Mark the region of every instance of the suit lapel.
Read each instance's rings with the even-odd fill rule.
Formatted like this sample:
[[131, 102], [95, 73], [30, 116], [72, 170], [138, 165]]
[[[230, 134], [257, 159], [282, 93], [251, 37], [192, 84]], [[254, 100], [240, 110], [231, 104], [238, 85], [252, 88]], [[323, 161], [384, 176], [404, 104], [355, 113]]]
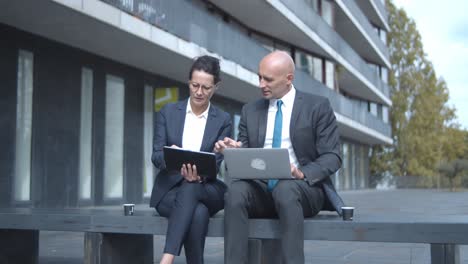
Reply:
[[258, 147], [263, 147], [263, 146], [265, 142], [266, 132], [267, 120], [268, 112], [269, 100], [263, 100], [265, 101], [259, 105], [261, 106], [257, 109], [258, 121], [258, 128], [259, 126], [258, 133]]
[[179, 102], [177, 105], [177, 111], [174, 117], [175, 118], [174, 122], [170, 122], [174, 124], [174, 131], [171, 131], [174, 133], [176, 141], [176, 145], [180, 147], [182, 147], [183, 130], [184, 130], [185, 120], [187, 107], [188, 99], [187, 100]]
[[294, 101], [291, 117], [290, 126], [290, 141], [293, 142], [294, 135], [296, 124], [302, 108], [303, 100], [302, 94], [298, 91], [296, 89], [296, 95]]
[[220, 123], [215, 119], [219, 118], [217, 114], [217, 109], [212, 105], [211, 105], [208, 113], [208, 117], [204, 133], [201, 147], [201, 151], [212, 151], [210, 142], [211, 143], [216, 141], [217, 140], [212, 138], [217, 136], [218, 127]]

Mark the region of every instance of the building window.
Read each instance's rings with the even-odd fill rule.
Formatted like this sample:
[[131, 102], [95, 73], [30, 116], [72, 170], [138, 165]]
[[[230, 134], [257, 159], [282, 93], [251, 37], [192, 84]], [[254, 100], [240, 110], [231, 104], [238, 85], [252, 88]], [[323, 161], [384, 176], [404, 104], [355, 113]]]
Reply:
[[298, 69], [302, 70], [310, 74], [312, 74], [313, 70], [313, 65], [311, 65], [311, 56], [301, 52], [297, 51], [296, 53], [295, 51], [295, 63]]
[[384, 30], [380, 29], [379, 32], [379, 36], [382, 42], [386, 45], [387, 45], [387, 32]]
[[356, 189], [357, 174], [356, 171], [357, 160], [356, 155], [356, 144], [349, 144], [349, 156], [350, 166], [349, 170], [350, 174], [350, 189]]
[[313, 73], [314, 78], [322, 83], [323, 83], [323, 61], [325, 61], [319, 58], [314, 57], [313, 59], [313, 63], [314, 75]]
[[322, 0], [321, 4], [322, 6], [322, 13], [321, 13], [323, 18], [326, 22], [328, 24], [333, 28], [334, 28], [334, 11], [333, 2], [326, 0]]
[[132, 0], [120, 0], [121, 6], [126, 10], [130, 12], [133, 12], [134, 1]]
[[372, 102], [369, 102], [369, 109], [368, 109], [371, 114], [375, 116], [377, 116], [377, 104]]
[[155, 171], [151, 159], [153, 143], [153, 130], [154, 124], [153, 120], [154, 116], [155, 104], [154, 89], [152, 86], [146, 85], [144, 89], [144, 125], [143, 148], [144, 153], [143, 156], [144, 157], [143, 164], [143, 173], [144, 171], [143, 180], [143, 197], [150, 197], [154, 180]]
[[389, 108], [386, 106], [382, 106], [382, 119], [384, 123], [388, 123], [389, 121]]
[[331, 61], [326, 61], [325, 64], [325, 72], [326, 70], [325, 79], [325, 83], [329, 88], [334, 89], [334, 84], [335, 78], [334, 80], [335, 74], [335, 68], [334, 63], [330, 62]]
[[274, 51], [275, 49], [275, 45], [273, 40], [264, 36], [254, 33], [252, 33], [251, 36], [253, 39], [257, 41], [264, 47], [268, 50], [270, 51]]
[[367, 63], [368, 65], [371, 69], [373, 74], [374, 74], [379, 77], [380, 77], [379, 70], [379, 66], [375, 64], [371, 63]]
[[124, 80], [118, 77], [110, 75], [106, 75], [106, 90], [105, 123], [105, 138], [104, 161], [104, 198], [123, 198], [123, 167], [124, 157], [123, 153], [124, 147], [124, 107], [125, 91]]
[[384, 67], [379, 68], [381, 69], [381, 78], [384, 83], [388, 84], [388, 69]]
[[91, 199], [92, 171], [92, 123], [93, 101], [93, 70], [83, 67], [81, 75], [81, 107], [80, 130], [79, 177], [79, 199]]
[[296, 51], [295, 54], [295, 61], [297, 68], [302, 70], [308, 73], [315, 79], [323, 83], [323, 69], [322, 65], [323, 60], [320, 58], [304, 53], [305, 52]]
[[377, 104], [377, 117], [381, 120], [383, 120], [383, 105], [381, 104]]
[[25, 50], [19, 50], [18, 60], [17, 83], [17, 98], [16, 133], [15, 173], [14, 184], [14, 199], [17, 201], [30, 201], [31, 172], [31, 146], [32, 124], [33, 81], [33, 68], [34, 62], [33, 53]]
[[319, 0], [306, 0], [307, 4], [312, 7], [313, 10], [318, 13], [319, 11]]
[[342, 145], [342, 156], [343, 160], [342, 167], [343, 175], [343, 179], [342, 183], [343, 189], [349, 189], [350, 187], [350, 175], [351, 173], [349, 163], [350, 159], [349, 154], [349, 144], [345, 142]]

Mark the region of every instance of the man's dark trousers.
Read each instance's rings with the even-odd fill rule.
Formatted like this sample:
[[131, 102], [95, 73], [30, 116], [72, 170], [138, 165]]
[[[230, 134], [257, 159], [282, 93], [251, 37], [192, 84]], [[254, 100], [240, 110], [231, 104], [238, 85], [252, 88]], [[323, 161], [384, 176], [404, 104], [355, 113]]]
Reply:
[[[324, 201], [324, 193], [320, 187], [310, 187], [307, 182], [300, 180], [280, 180], [272, 192], [267, 191], [267, 181], [238, 180], [240, 181], [233, 181], [226, 194], [225, 215], [225, 241], [226, 245], [225, 258], [225, 264], [246, 264], [248, 256], [248, 248], [247, 244], [248, 232], [247, 223], [249, 218], [279, 218], [281, 229], [281, 247], [282, 263], [287, 264], [304, 264], [304, 233], [303, 231], [304, 217], [311, 217], [319, 213], [322, 208]], [[309, 201], [314, 201], [312, 205]]]

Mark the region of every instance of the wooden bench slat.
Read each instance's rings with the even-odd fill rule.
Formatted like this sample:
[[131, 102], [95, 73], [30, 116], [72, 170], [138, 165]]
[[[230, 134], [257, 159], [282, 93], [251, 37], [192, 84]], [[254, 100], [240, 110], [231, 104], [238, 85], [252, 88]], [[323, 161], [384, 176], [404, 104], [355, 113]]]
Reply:
[[[309, 240], [350, 241], [383, 242], [462, 244], [468, 244], [468, 217], [459, 216], [433, 217], [412, 216], [398, 217], [357, 216], [354, 221], [342, 221], [338, 216], [325, 214], [305, 220], [304, 227], [304, 239]], [[122, 210], [112, 209], [21, 209], [0, 209], [0, 229], [20, 229], [58, 231], [96, 232], [109, 233], [165, 235], [167, 224], [167, 218], [155, 216], [154, 210], [139, 211], [133, 216], [123, 216]], [[279, 238], [279, 227], [278, 220], [272, 219], [251, 219], [249, 229], [250, 238], [275, 239]], [[219, 214], [210, 219], [208, 236], [215, 237], [220, 237], [224, 236], [223, 215]]]

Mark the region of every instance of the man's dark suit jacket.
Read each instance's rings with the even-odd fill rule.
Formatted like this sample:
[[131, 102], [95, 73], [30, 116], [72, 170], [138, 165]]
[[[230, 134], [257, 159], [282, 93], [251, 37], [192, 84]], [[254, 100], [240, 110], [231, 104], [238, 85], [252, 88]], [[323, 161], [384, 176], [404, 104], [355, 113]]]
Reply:
[[[304, 174], [309, 186], [320, 186], [326, 195], [324, 210], [336, 211], [341, 215], [342, 200], [338, 195], [329, 176], [336, 172], [341, 166], [340, 150], [338, 129], [335, 116], [328, 100], [324, 97], [306, 94], [297, 90], [296, 93], [290, 124], [290, 137], [293, 149], [299, 164], [299, 168]], [[263, 99], [245, 105], [242, 110], [241, 120], [239, 126], [239, 139], [242, 143], [242, 147], [257, 148], [262, 148], [265, 141], [269, 100]]]
[[[153, 144], [152, 162], [160, 171], [155, 180], [151, 195], [150, 206], [155, 207], [158, 205], [162, 198], [170, 189], [183, 180], [180, 171], [167, 171], [163, 154], [163, 147], [174, 145], [181, 147], [188, 99], [175, 103], [167, 104], [157, 113], [156, 117]], [[219, 109], [211, 104], [209, 111], [201, 147], [200, 151], [212, 152], [217, 141], [231, 136], [231, 118], [229, 114]], [[222, 155], [216, 153], [217, 165], [218, 170], [222, 160]]]

